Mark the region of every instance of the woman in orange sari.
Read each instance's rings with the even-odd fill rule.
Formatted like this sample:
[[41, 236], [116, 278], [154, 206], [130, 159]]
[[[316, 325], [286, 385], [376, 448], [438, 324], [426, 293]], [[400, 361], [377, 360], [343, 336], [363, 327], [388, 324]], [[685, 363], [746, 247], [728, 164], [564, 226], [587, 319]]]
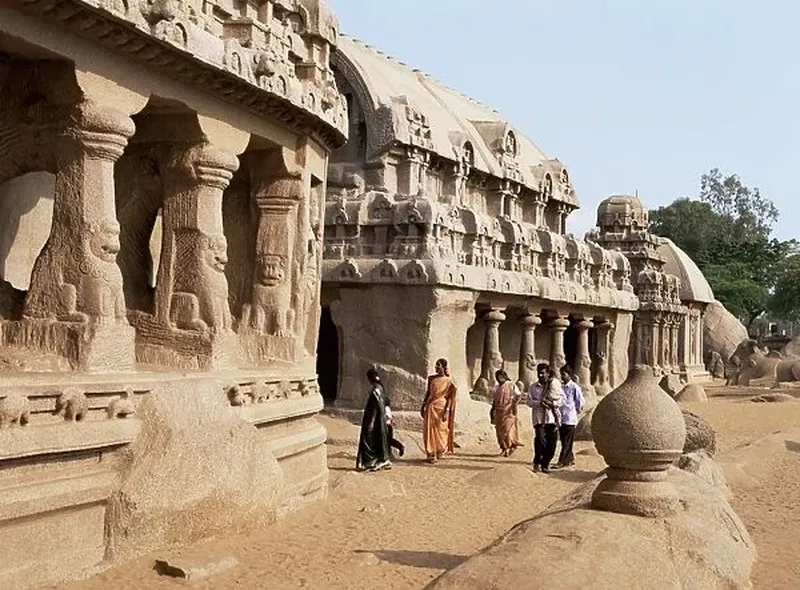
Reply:
[[447, 359], [437, 359], [435, 366], [436, 374], [428, 377], [427, 390], [421, 411], [423, 419], [423, 440], [428, 463], [435, 463], [444, 453], [454, 453], [454, 426], [456, 399], [456, 388], [449, 375]]
[[495, 426], [497, 439], [503, 457], [508, 457], [519, 447], [517, 425], [517, 403], [520, 393], [517, 387], [509, 378], [503, 369], [496, 371], [495, 377], [497, 384], [494, 391], [493, 402], [490, 412], [491, 423]]

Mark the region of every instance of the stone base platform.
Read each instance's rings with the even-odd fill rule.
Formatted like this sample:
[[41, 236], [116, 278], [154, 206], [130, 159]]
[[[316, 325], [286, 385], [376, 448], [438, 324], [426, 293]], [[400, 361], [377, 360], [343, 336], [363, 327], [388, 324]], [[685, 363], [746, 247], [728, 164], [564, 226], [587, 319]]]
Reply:
[[[192, 542], [212, 535], [236, 533], [274, 521], [309, 502], [324, 498], [327, 491], [326, 432], [314, 416], [323, 408], [314, 373], [282, 371], [228, 371], [211, 375], [200, 373], [148, 372], [96, 375], [81, 373], [17, 373], [4, 376], [0, 396], [25, 404], [29, 424], [0, 429], [0, 577], [1, 588], [23, 588], [91, 575], [112, 564], [153, 550]], [[60, 393], [73, 387], [85, 395], [85, 416], [75, 422], [53, 413]], [[126, 418], [108, 418], [106, 407], [126, 389], [132, 392], [136, 413]], [[238, 384], [243, 405], [232, 407], [225, 388]], [[0, 399], [0, 413], [12, 411], [11, 405]]]

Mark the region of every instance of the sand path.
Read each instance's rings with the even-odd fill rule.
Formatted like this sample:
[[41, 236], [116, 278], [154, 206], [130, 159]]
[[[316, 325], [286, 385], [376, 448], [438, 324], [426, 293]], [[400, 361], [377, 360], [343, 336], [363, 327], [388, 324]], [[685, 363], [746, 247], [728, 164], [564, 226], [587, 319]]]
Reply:
[[[410, 451], [391, 471], [369, 474], [353, 473], [357, 428], [343, 421], [321, 417], [329, 432], [330, 493], [327, 501], [308, 508], [264, 530], [222, 539], [212, 539], [195, 547], [214, 555], [235, 557], [241, 565], [216, 576], [190, 584], [192, 588], [348, 589], [361, 587], [419, 589], [444, 570], [453, 567], [522, 520], [531, 517], [583, 481], [590, 479], [605, 466], [589, 443], [578, 443], [578, 467], [546, 476], [530, 472], [530, 446], [525, 447], [510, 459], [498, 458], [493, 440], [472, 440], [460, 453], [433, 466], [425, 465], [414, 434], [401, 433]], [[752, 534], [760, 555], [754, 573], [754, 588], [796, 587], [800, 581], [800, 570], [793, 559], [800, 544], [800, 509], [795, 501], [800, 493], [800, 436], [796, 436], [796, 448], [785, 441], [768, 445], [768, 460], [759, 464], [757, 479], [749, 478], [747, 489], [734, 488], [734, 506]], [[690, 408], [706, 417], [717, 430], [720, 453], [728, 458], [738, 447], [775, 431], [800, 425], [800, 403], [759, 404], [744, 402], [738, 397], [712, 398], [708, 404], [695, 404]], [[121, 565], [89, 580], [59, 587], [83, 590], [186, 587], [186, 583], [157, 575], [152, 568], [154, 555]], [[525, 428], [523, 441], [530, 442], [530, 432]]]

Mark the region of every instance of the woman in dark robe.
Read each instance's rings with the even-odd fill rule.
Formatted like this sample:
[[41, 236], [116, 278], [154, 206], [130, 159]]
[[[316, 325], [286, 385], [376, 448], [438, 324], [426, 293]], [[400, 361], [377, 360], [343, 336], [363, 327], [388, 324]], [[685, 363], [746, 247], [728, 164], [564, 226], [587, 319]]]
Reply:
[[386, 410], [388, 400], [379, 376], [375, 369], [369, 369], [366, 374], [371, 386], [363, 414], [356, 463], [356, 469], [374, 471], [391, 467], [389, 444], [389, 437]]

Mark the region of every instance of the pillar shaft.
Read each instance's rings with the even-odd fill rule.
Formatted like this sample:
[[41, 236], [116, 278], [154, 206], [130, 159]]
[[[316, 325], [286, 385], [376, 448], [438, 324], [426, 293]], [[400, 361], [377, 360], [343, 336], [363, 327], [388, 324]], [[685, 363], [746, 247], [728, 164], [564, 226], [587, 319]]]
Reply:
[[595, 324], [588, 320], [582, 320], [574, 324], [578, 331], [575, 368], [577, 380], [580, 386], [585, 389], [591, 388], [591, 358], [589, 354], [589, 346], [588, 331]]
[[239, 163], [236, 156], [220, 150], [206, 142], [194, 145], [178, 144], [173, 146], [169, 159], [173, 163], [164, 178], [163, 239], [155, 296], [156, 319], [163, 325], [173, 325], [179, 329], [217, 332], [232, 330], [232, 321], [228, 298], [228, 285], [224, 270], [227, 263], [227, 242], [223, 232], [222, 211], [222, 195]]
[[499, 326], [506, 316], [500, 310], [492, 309], [483, 316], [483, 320], [485, 324], [484, 340], [481, 375], [490, 383], [494, 382], [494, 372], [502, 367], [503, 361], [500, 351], [499, 330]]
[[126, 115], [91, 100], [85, 100], [76, 107], [76, 125], [59, 139], [52, 223], [50, 237], [35, 262], [24, 310], [25, 317], [106, 324], [127, 324], [121, 272], [115, 259], [119, 251], [119, 226], [115, 214], [114, 165], [134, 131], [133, 121]]
[[552, 371], [556, 371], [566, 363], [564, 348], [564, 333], [569, 325], [569, 320], [564, 316], [554, 318], [550, 323], [551, 333], [551, 342], [550, 363]]
[[522, 317], [521, 322], [522, 329], [520, 345], [519, 366], [519, 381], [522, 382], [527, 390], [537, 377], [536, 372], [535, 333], [536, 327], [541, 324], [542, 320], [538, 315], [531, 314], [527, 314]]

